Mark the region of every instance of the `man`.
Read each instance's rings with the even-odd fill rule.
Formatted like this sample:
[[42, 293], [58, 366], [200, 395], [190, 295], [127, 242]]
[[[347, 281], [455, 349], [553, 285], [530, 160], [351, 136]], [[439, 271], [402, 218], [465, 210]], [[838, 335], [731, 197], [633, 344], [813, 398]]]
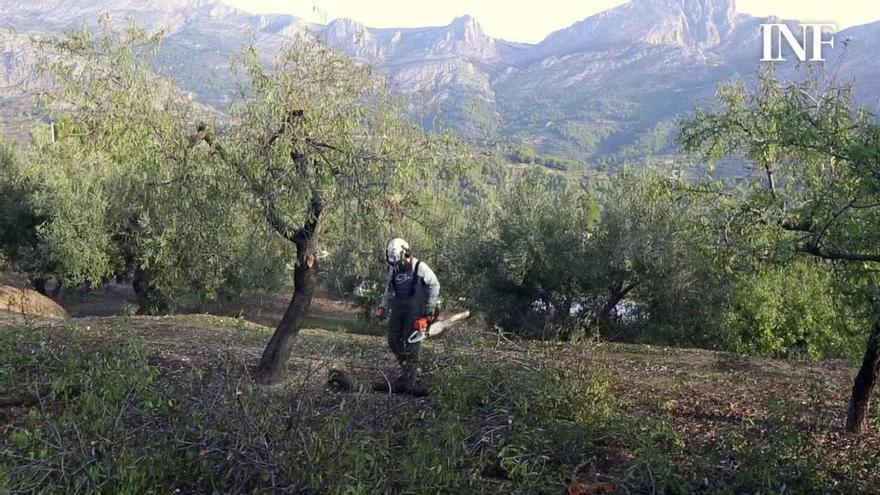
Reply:
[[377, 311], [377, 315], [381, 321], [390, 309], [388, 333], [388, 342], [402, 369], [402, 373], [394, 385], [395, 389], [407, 390], [414, 384], [418, 370], [419, 342], [409, 344], [408, 339], [415, 329], [426, 331], [428, 325], [439, 315], [438, 302], [440, 286], [438, 279], [428, 265], [413, 256], [407, 242], [399, 238], [389, 240], [386, 249], [386, 260], [389, 266], [389, 279], [380, 305]]

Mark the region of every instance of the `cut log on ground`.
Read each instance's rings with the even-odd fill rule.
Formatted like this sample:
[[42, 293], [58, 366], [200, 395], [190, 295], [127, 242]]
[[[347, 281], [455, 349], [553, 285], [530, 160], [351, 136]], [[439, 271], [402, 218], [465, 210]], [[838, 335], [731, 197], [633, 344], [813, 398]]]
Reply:
[[19, 395], [14, 395], [0, 396], [0, 408], [11, 407], [31, 407], [36, 405], [39, 403], [39, 399], [36, 395], [28, 394], [21, 394]]
[[406, 394], [418, 397], [426, 397], [429, 393], [429, 388], [425, 383], [406, 384], [402, 383], [398, 380], [389, 380], [384, 377], [380, 377], [370, 387], [365, 383], [357, 383], [347, 372], [340, 370], [334, 369], [330, 371], [327, 384], [333, 390], [339, 392], [368, 392], [370, 391], [384, 393]]

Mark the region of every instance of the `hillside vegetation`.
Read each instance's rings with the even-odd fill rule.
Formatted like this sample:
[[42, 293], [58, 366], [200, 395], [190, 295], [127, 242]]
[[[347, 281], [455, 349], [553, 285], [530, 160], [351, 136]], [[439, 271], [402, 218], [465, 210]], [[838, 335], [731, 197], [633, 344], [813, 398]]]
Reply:
[[263, 387], [254, 381], [251, 369], [271, 331], [236, 318], [194, 316], [77, 318], [65, 323], [8, 319], [0, 327], [3, 438], [0, 459], [0, 489], [9, 492], [146, 492], [425, 493], [452, 492], [565, 493], [870, 493], [877, 484], [880, 437], [875, 433], [857, 438], [843, 434], [840, 419], [846, 403], [851, 366], [842, 362], [802, 363], [741, 357], [725, 353], [634, 345], [537, 343], [506, 339], [468, 326], [428, 344], [425, 367], [434, 392], [427, 399], [376, 393], [336, 393], [324, 384], [330, 369], [345, 369], [366, 386], [395, 372], [382, 337], [309, 329], [302, 331], [288, 369], [289, 379], [282, 387]]
[[[768, 68], [752, 84], [734, 80], [717, 86], [717, 102], [664, 129], [697, 166], [625, 168], [603, 175], [543, 170], [539, 163], [568, 166], [559, 159], [520, 149], [529, 163], [510, 168], [506, 153], [406, 119], [411, 103], [400, 99], [372, 71], [310, 38], [297, 38], [267, 63], [258, 46], [248, 46], [229, 63], [242, 75], [238, 96], [224, 114], [195, 102], [154, 68], [162, 38], [133, 25], [120, 32], [106, 19], [100, 31], [79, 30], [46, 42], [42, 70], [53, 84], [36, 106], [42, 111], [27, 142], [0, 141], [0, 266], [13, 282], [59, 301], [74, 319], [49, 323], [27, 315], [4, 326], [0, 348], [5, 444], [0, 484], [25, 492], [243, 492], [364, 492], [681, 493], [867, 492], [878, 479], [876, 389], [880, 373], [880, 132], [876, 118], [855, 103], [853, 89], [813, 67], [799, 81], [789, 81]], [[382, 343], [379, 305], [391, 275], [389, 256], [424, 260], [441, 280], [441, 316], [467, 309], [475, 316], [470, 325], [426, 346], [426, 398], [373, 395], [373, 380], [416, 395], [413, 361], [398, 378]], [[735, 182], [711, 177], [716, 162], [748, 162], [753, 172]], [[355, 392], [341, 395], [324, 387], [332, 367], [354, 375]], [[433, 299], [412, 310], [422, 318], [437, 317]], [[205, 312], [239, 319], [179, 316]]]
[[[542, 42], [532, 45], [496, 39], [484, 32], [478, 20], [464, 14], [445, 25], [402, 28], [373, 28], [349, 19], [335, 19], [318, 25], [288, 14], [251, 14], [217, 1], [189, 0], [136, 3], [128, 0], [38, 1], [0, 3], [0, 36], [43, 37], [99, 24], [98, 19], [107, 12], [119, 29], [134, 21], [153, 32], [164, 29], [166, 36], [158, 52], [158, 73], [174, 78], [187, 94], [219, 111], [228, 111], [237, 100], [240, 75], [228, 58], [253, 43], [270, 64], [277, 50], [302, 36], [313, 37], [362, 64], [374, 67], [394, 88], [414, 100], [408, 113], [428, 127], [449, 126], [461, 135], [529, 147], [548, 156], [616, 170], [628, 163], [642, 164], [682, 157], [675, 145], [676, 117], [714, 100], [714, 87], [731, 78], [749, 78], [761, 66], [761, 24], [783, 22], [799, 34], [798, 21], [748, 15], [734, 0], [632, 0], [587, 17], [592, 8], [582, 5], [583, 19], [548, 35]], [[836, 45], [825, 50], [825, 57], [842, 79], [858, 81], [858, 98], [863, 104], [873, 106], [879, 93], [872, 81], [878, 78], [876, 22], [839, 31]], [[22, 89], [34, 87], [33, 56], [26, 42], [0, 43], [0, 94], [29, 109]], [[18, 122], [14, 115], [0, 104], [0, 120], [7, 125]], [[733, 177], [744, 171], [741, 162], [722, 173]], [[797, 76], [794, 58], [783, 69]]]

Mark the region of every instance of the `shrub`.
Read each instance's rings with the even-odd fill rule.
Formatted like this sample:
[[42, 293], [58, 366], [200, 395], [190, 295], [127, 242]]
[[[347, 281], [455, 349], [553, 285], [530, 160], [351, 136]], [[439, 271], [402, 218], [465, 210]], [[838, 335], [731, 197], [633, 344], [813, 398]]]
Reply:
[[530, 171], [520, 176], [514, 176], [502, 186], [496, 209], [473, 222], [470, 233], [472, 240], [460, 252], [461, 271], [469, 276], [473, 305], [493, 322], [508, 330], [541, 334], [547, 324], [568, 321], [578, 300], [584, 294], [583, 277], [589, 273], [584, 264], [590, 260], [586, 253], [590, 231], [598, 221], [599, 207], [593, 196], [566, 183], [564, 179], [542, 171]]
[[747, 275], [738, 281], [732, 291], [732, 301], [725, 318], [732, 338], [731, 347], [738, 352], [775, 357], [795, 357], [815, 359], [831, 357], [851, 356], [856, 355], [863, 339], [858, 330], [868, 325], [846, 320], [846, 312], [841, 310], [845, 302], [834, 286], [833, 274], [811, 260], [794, 262], [787, 266], [771, 268]]

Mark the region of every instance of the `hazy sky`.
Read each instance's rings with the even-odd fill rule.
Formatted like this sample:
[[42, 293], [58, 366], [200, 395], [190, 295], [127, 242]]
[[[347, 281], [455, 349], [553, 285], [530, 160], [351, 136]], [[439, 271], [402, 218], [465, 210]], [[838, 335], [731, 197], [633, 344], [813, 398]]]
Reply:
[[[513, 41], [537, 43], [551, 32], [568, 26], [593, 14], [626, 2], [622, 0], [530, 0], [524, 1], [498, 0], [223, 0], [229, 4], [253, 13], [288, 13], [312, 22], [325, 22], [340, 17], [350, 18], [372, 27], [401, 27], [445, 25], [455, 17], [466, 14], [476, 17], [488, 35]], [[737, 0], [737, 11], [760, 16], [773, 15], [805, 21], [836, 23], [839, 29], [854, 25], [880, 20], [880, 1], [870, 0]]]

